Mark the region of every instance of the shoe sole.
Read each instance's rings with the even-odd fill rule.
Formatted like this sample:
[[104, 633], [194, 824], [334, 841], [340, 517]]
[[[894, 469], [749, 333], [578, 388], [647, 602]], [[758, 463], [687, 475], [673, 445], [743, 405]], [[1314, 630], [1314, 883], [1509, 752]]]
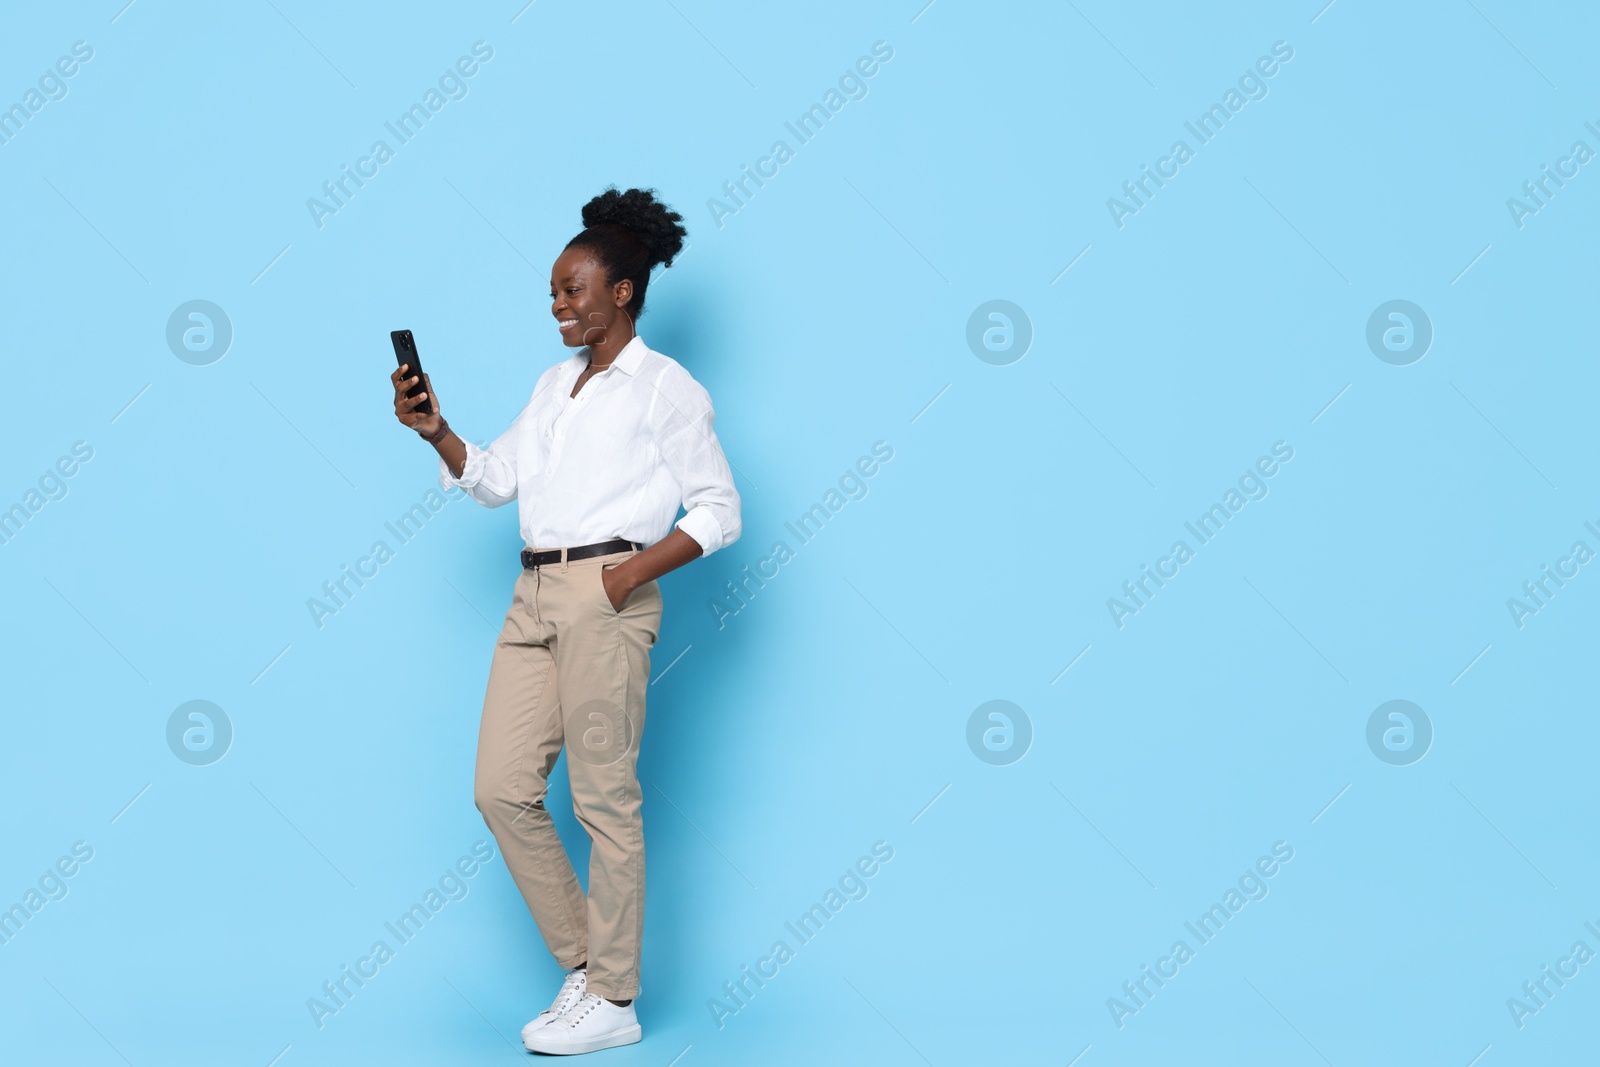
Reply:
[[534, 1052], [555, 1055], [582, 1054], [618, 1046], [639, 1042], [642, 1036], [641, 1026], [637, 1023], [617, 1031], [578, 1043], [554, 1045], [550, 1047], [540, 1047], [537, 1038], [543, 1036], [536, 1030], [533, 1042], [525, 1042], [525, 1047]]

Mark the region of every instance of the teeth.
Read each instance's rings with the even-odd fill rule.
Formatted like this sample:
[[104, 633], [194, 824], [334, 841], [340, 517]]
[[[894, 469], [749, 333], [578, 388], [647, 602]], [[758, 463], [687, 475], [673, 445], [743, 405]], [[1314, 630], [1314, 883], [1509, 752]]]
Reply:
[[570, 325], [574, 325], [579, 321], [576, 319], [570, 319], [566, 320], [560, 320], [559, 325], [564, 326]]

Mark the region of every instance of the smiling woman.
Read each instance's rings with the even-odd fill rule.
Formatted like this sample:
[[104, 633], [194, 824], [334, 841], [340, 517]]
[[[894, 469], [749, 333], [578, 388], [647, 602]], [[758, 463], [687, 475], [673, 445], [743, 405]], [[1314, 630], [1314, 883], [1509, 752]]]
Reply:
[[[540, 373], [531, 398], [509, 429], [483, 449], [455, 435], [445, 421], [425, 371], [417, 397], [406, 395], [418, 382], [404, 363], [392, 375], [396, 417], [437, 449], [441, 487], [460, 487], [487, 508], [518, 501], [523, 567], [491, 664], [478, 740], [474, 798], [552, 955], [567, 973], [552, 1004], [523, 1027], [524, 1045], [531, 1051], [571, 1055], [636, 1042], [642, 1037], [632, 999], [639, 993], [644, 899], [642, 793], [636, 772], [653, 649], [664, 610], [658, 577], [739, 539], [740, 499], [716, 433], [710, 395], [680, 362], [651, 349], [636, 332], [652, 270], [680, 254], [686, 234], [679, 215], [646, 190], [611, 187], [582, 208], [583, 229], [565, 245], [552, 268], [549, 293], [555, 333], [573, 354]], [[564, 747], [574, 814], [591, 838], [588, 893], [581, 888], [545, 803], [548, 777]], [[431, 397], [433, 413], [416, 410]]]

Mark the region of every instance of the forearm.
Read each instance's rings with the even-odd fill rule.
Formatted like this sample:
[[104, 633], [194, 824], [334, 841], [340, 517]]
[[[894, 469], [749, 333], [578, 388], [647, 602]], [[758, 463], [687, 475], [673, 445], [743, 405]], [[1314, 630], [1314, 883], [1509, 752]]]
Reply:
[[625, 581], [627, 590], [631, 591], [701, 556], [703, 548], [692, 536], [675, 527], [666, 537], [628, 559], [613, 569], [612, 573]]

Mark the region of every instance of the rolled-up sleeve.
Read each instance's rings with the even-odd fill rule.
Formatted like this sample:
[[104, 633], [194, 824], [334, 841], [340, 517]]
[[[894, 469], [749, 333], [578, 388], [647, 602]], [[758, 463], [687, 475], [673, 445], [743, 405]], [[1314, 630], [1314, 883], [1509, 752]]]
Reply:
[[701, 545], [705, 557], [737, 540], [742, 530], [740, 497], [734, 485], [731, 469], [713, 427], [715, 414], [708, 392], [689, 376], [668, 374], [658, 384], [660, 394], [654, 406], [653, 431], [665, 463], [681, 487], [684, 515], [674, 524]]
[[486, 507], [499, 507], [515, 499], [517, 495], [517, 469], [516, 460], [519, 430], [523, 420], [520, 416], [507, 431], [491, 442], [487, 450], [462, 438], [467, 453], [462, 475], [458, 478], [452, 474], [446, 461], [440, 457], [440, 486], [445, 489], [460, 487], [475, 500]]

